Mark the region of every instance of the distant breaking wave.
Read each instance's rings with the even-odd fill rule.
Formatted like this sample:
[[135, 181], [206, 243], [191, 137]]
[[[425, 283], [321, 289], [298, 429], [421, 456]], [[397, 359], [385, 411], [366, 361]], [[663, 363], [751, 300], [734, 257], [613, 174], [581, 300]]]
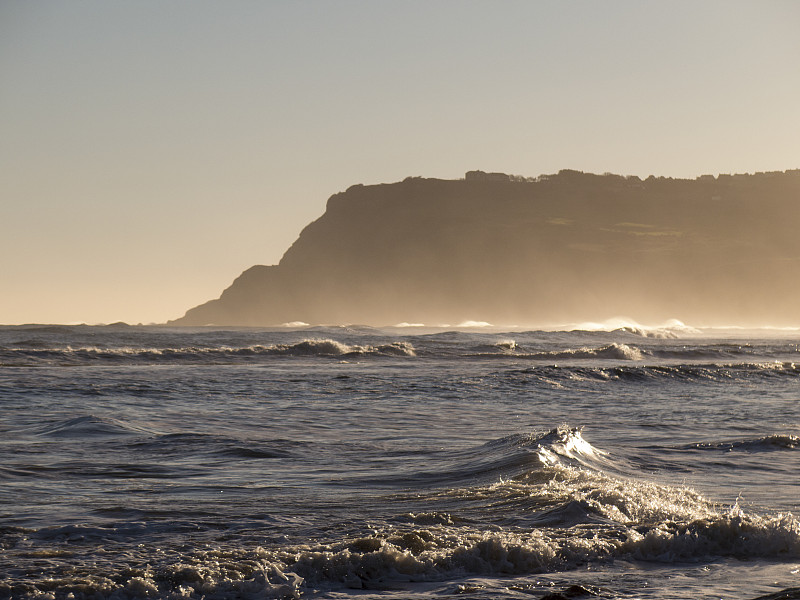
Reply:
[[[680, 351], [648, 349], [615, 343], [593, 348], [588, 347], [529, 353], [512, 340], [504, 340], [491, 345], [476, 348], [420, 347], [408, 341], [396, 341], [391, 343], [349, 344], [330, 339], [307, 339], [294, 343], [239, 347], [111, 348], [94, 347], [36, 348], [0, 348], [0, 367], [28, 367], [139, 364], [243, 364], [283, 358], [340, 359], [356, 358], [369, 359], [424, 359], [436, 358], [457, 361], [482, 360], [530, 361], [532, 366], [502, 371], [502, 378], [524, 380], [530, 383], [559, 387], [597, 382], [643, 383], [665, 381], [745, 382], [763, 378], [800, 377], [800, 362], [780, 360], [741, 360], [741, 354], [749, 358], [750, 350], [689, 349]], [[710, 362], [660, 363], [665, 354], [668, 359], [740, 358], [734, 361], [720, 363]]]
[[567, 329], [596, 332], [601, 331], [627, 333], [643, 337], [665, 339], [676, 338], [682, 335], [699, 335], [701, 331], [676, 319], [671, 319], [661, 325], [653, 326], [646, 326], [626, 318], [613, 318], [600, 323], [581, 323]]
[[225, 361], [261, 356], [330, 357], [379, 356], [412, 357], [417, 355], [412, 344], [402, 341], [377, 345], [346, 344], [330, 339], [307, 339], [294, 344], [256, 345], [238, 348], [221, 346], [217, 347], [141, 348], [132, 347], [110, 348], [95, 347], [35, 348], [0, 348], [0, 366], [85, 363], [132, 361], [161, 363], [178, 362], [204, 362]]
[[533, 358], [549, 360], [578, 359], [603, 359], [626, 360], [636, 361], [643, 360], [649, 353], [638, 348], [624, 344], [613, 343], [608, 345], [597, 348], [590, 348], [584, 347], [572, 350], [557, 351], [526, 355], [522, 355], [527, 358]]
[[651, 354], [636, 347], [625, 344], [613, 343], [595, 348], [585, 347], [563, 350], [539, 352], [527, 352], [513, 340], [505, 340], [489, 346], [483, 346], [476, 348], [477, 352], [469, 356], [489, 358], [503, 358], [511, 356], [515, 358], [545, 361], [579, 359], [600, 359], [640, 361]]
[[740, 383], [778, 377], [800, 378], [800, 364], [789, 362], [776, 362], [772, 363], [751, 363], [720, 365], [712, 364], [703, 364], [650, 366], [617, 365], [608, 367], [588, 366], [567, 366], [549, 365], [507, 370], [496, 374], [510, 382], [515, 382], [561, 388], [574, 386], [579, 387], [605, 382], [612, 383], [624, 383], [655, 384], [672, 381], [721, 383], [725, 382]]
[[397, 342], [376, 346], [348, 345], [330, 339], [322, 340], [307, 340], [294, 344], [281, 344], [273, 346], [252, 348], [254, 352], [268, 354], [298, 356], [353, 356], [372, 355], [395, 356], [416, 356], [415, 351], [412, 345], [407, 342]]

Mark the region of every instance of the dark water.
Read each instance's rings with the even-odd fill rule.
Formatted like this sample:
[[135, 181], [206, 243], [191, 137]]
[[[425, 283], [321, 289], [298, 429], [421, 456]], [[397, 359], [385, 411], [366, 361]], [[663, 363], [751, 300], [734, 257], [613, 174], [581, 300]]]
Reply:
[[0, 598], [262, 598], [266, 597], [461, 598], [601, 597], [606, 598], [753, 598], [800, 586], [800, 363], [798, 332], [701, 332], [675, 324], [667, 329], [545, 332], [346, 327], [267, 330], [172, 329], [153, 327], [3, 327], [0, 337]]

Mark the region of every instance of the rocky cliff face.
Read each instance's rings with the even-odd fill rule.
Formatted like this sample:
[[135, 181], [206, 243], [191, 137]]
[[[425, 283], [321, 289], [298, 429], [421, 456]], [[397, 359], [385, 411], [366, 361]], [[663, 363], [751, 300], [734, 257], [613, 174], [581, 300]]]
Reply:
[[277, 266], [255, 266], [241, 274], [219, 298], [192, 309], [172, 324], [275, 325], [287, 322], [390, 324], [406, 321], [433, 324], [478, 320], [501, 324], [536, 325], [604, 319], [621, 314], [644, 322], [676, 318], [698, 324], [798, 324], [797, 294], [800, 290], [800, 171], [678, 180], [663, 178], [641, 179], [563, 171], [531, 180], [474, 172], [464, 180], [407, 179], [401, 183], [353, 187], [330, 198], [324, 215], [306, 227]]

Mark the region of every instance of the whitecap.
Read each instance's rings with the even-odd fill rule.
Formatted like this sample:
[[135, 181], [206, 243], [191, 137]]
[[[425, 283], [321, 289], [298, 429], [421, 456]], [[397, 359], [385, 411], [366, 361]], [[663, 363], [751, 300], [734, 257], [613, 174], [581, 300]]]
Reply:
[[484, 328], [493, 326], [491, 323], [483, 321], [466, 320], [458, 324], [457, 327], [462, 328]]

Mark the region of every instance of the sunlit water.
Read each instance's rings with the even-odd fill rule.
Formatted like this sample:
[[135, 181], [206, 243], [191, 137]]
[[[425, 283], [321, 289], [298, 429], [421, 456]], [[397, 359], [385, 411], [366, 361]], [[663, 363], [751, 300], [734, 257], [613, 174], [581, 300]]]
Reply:
[[350, 328], [188, 330], [147, 327], [4, 327], [0, 337], [0, 598], [261, 598], [265, 597], [488, 598], [753, 598], [800, 586], [800, 353], [797, 334], [697, 332], [677, 325], [660, 330], [522, 332]]

